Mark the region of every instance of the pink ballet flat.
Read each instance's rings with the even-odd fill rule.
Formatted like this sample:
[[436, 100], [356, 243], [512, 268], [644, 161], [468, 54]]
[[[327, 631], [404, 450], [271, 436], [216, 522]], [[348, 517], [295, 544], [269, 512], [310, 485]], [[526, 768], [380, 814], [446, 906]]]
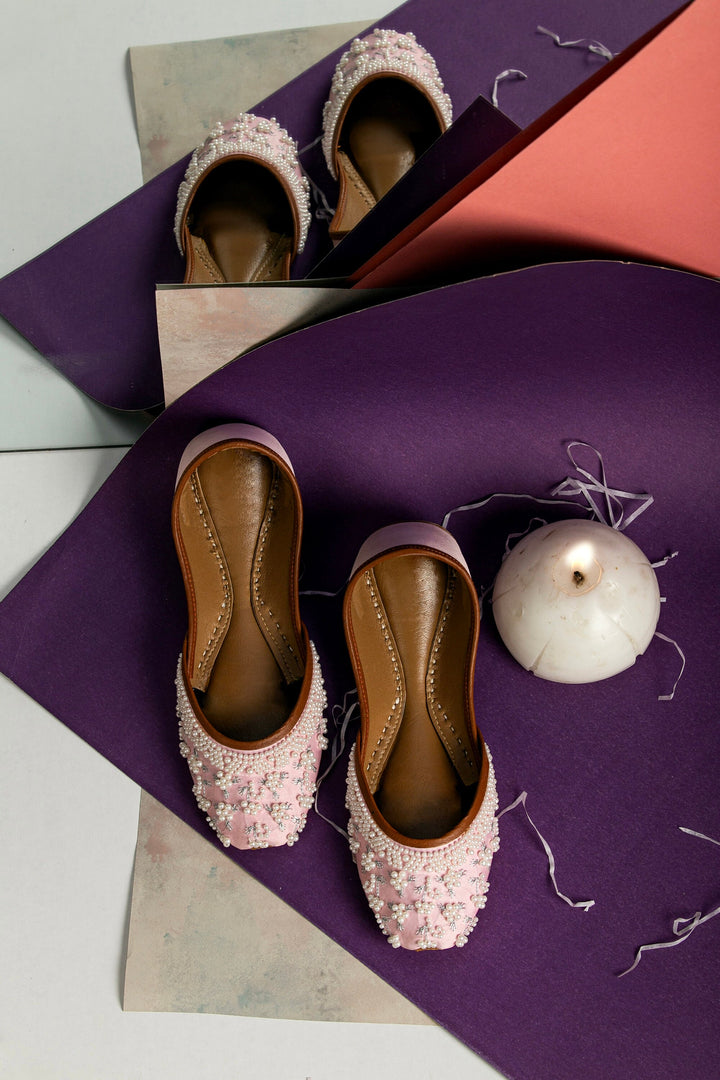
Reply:
[[347, 787], [350, 845], [370, 907], [391, 945], [417, 951], [464, 947], [486, 900], [491, 860], [499, 845], [496, 786], [491, 758], [476, 727], [473, 706], [473, 680], [480, 614], [477, 596], [461, 551], [449, 532], [433, 524], [412, 522], [388, 527], [371, 535], [358, 554], [344, 601], [345, 631], [360, 699], [361, 730], [349, 764]]
[[329, 171], [340, 184], [337, 209], [330, 226], [330, 238], [337, 244], [409, 169], [421, 155], [452, 123], [452, 106], [432, 57], [420, 46], [412, 33], [403, 34], [387, 29], [377, 29], [363, 38], [356, 38], [341, 58], [334, 73], [329, 98], [324, 107], [322, 147]]
[[185, 283], [222, 283], [288, 279], [292, 259], [303, 249], [311, 221], [308, 180], [301, 171], [295, 142], [275, 120], [244, 113], [230, 121], [218, 123], [202, 145], [194, 150], [183, 181], [179, 188], [175, 221], [175, 236], [181, 252], [186, 258]]
[[197, 803], [224, 846], [244, 849], [295, 844], [303, 828], [313, 799], [321, 752], [326, 746], [325, 691], [317, 653], [300, 619], [298, 603], [298, 564], [303, 512], [292, 466], [282, 446], [269, 433], [250, 425], [230, 424], [208, 430], [189, 444], [180, 463], [172, 512], [172, 529], [188, 602], [189, 627], [176, 678], [181, 755], [188, 761]]

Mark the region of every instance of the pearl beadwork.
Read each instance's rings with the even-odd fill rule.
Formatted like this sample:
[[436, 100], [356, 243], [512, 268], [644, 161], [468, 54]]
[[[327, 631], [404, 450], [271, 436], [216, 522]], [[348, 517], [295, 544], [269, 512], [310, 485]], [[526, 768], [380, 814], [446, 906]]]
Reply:
[[184, 254], [182, 235], [183, 221], [191, 200], [204, 174], [219, 161], [232, 158], [255, 159], [267, 164], [281, 178], [284, 187], [294, 203], [299, 227], [296, 252], [302, 252], [311, 223], [309, 183], [300, 166], [296, 143], [274, 118], [268, 119], [244, 112], [234, 120], [217, 123], [204, 143], [193, 151], [184, 179], [179, 186], [174, 231], [180, 252]]
[[498, 803], [493, 765], [489, 752], [487, 788], [480, 809], [464, 833], [444, 845], [430, 848], [413, 847], [393, 840], [383, 832], [372, 816], [363, 796], [357, 776], [357, 756], [355, 748], [351, 754], [348, 772], [346, 804], [350, 815], [348, 830], [351, 851], [355, 859], [364, 891], [380, 928], [392, 947], [419, 950], [463, 947], [477, 922], [476, 911], [485, 906], [491, 860], [499, 845], [497, 814]]
[[321, 753], [327, 747], [325, 710], [327, 702], [318, 655], [314, 645], [310, 643], [311, 682], [306, 705], [289, 734], [271, 746], [256, 750], [237, 750], [223, 745], [206, 732], [198, 720], [187, 692], [180, 657], [176, 680], [181, 755], [186, 758], [194, 783], [193, 790], [199, 807], [207, 816], [207, 821], [225, 847], [254, 848], [294, 844], [305, 825], [308, 810], [312, 805]]
[[428, 95], [441, 115], [447, 128], [452, 123], [452, 103], [444, 88], [436, 63], [430, 54], [418, 44], [414, 34], [410, 32], [403, 34], [387, 29], [376, 29], [364, 38], [356, 38], [337, 64], [332, 81], [330, 95], [324, 107], [322, 146], [326, 162], [331, 175], [337, 180], [333, 151], [339, 121], [349, 98], [366, 80], [379, 75], [399, 75], [412, 83]]

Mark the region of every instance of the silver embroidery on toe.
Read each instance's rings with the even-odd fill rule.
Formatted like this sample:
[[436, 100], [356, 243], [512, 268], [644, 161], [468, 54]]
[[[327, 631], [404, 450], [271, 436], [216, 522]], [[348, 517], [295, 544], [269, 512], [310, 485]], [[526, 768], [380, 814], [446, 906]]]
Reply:
[[221, 159], [234, 157], [254, 158], [270, 166], [282, 179], [295, 204], [299, 226], [297, 253], [302, 252], [311, 223], [309, 183], [300, 166], [297, 151], [297, 144], [276, 120], [244, 113], [232, 120], [217, 123], [204, 143], [193, 151], [184, 179], [179, 188], [175, 221], [175, 235], [179, 249], [184, 254], [182, 239], [182, 222], [189, 202], [204, 174]]

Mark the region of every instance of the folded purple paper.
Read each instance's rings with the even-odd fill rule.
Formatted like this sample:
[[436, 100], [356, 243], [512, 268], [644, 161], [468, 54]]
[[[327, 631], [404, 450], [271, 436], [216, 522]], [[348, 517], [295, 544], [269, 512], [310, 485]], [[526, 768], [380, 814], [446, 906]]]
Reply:
[[[720, 285], [712, 280], [652, 267], [601, 262], [546, 266], [442, 289], [336, 319], [272, 342], [194, 387], [154, 422], [77, 520], [0, 605], [0, 670], [168, 807], [215, 843], [196, 805], [186, 765], [178, 753], [173, 678], [186, 623], [183, 589], [170, 534], [169, 517], [177, 462], [188, 439], [211, 425], [237, 418], [269, 428], [283, 442], [293, 461], [306, 508], [302, 589], [341, 590], [359, 545], [375, 527], [404, 519], [442, 520], [448, 509], [499, 491], [544, 496], [569, 470], [563, 442], [583, 438], [601, 451], [612, 482], [630, 491], [650, 491], [656, 500], [627, 532], [653, 561], [677, 549], [679, 556], [657, 571], [665, 598], [658, 629], [682, 643], [687, 670], [672, 703], [657, 700], [673, 685], [677, 655], [658, 638], [631, 669], [605, 682], [572, 687], [536, 679], [510, 659], [486, 611], [475, 674], [477, 719], [494, 756], [502, 808], [527, 789], [529, 814], [554, 851], [559, 886], [566, 895], [596, 900], [589, 912], [573, 910], [554, 896], [538, 839], [519, 810], [503, 816], [487, 906], [465, 949], [427, 956], [392, 950], [379, 932], [358, 883], [346, 843], [325, 821], [313, 815], [295, 848], [231, 853], [233, 858], [501, 1071], [520, 1080], [607, 1080], [608, 1076], [648, 1080], [703, 1080], [720, 1072], [714, 999], [720, 919], [702, 926], [678, 948], [648, 954], [634, 972], [619, 980], [639, 944], [667, 937], [668, 917], [709, 909], [720, 891], [720, 869], [705, 846], [689, 841], [678, 826], [718, 834], [717, 622], [720, 545], [713, 491], [718, 489], [717, 412], [720, 401]], [[497, 501], [450, 519], [479, 587], [493, 580], [508, 534], [525, 529], [539, 507], [516, 500]], [[341, 629], [341, 597], [304, 596], [302, 612], [322, 656], [331, 704], [354, 685]], [[322, 811], [343, 825], [344, 756], [320, 791]], [[567, 517], [567, 507], [543, 507], [545, 516]]]
[[[162, 402], [162, 383], [154, 310], [154, 286], [182, 280], [183, 266], [172, 235], [177, 189], [186, 166], [183, 160], [84, 227], [0, 281], [0, 313], [53, 364], [81, 389], [104, 404], [123, 409], [144, 409]], [[487, 0], [481, 6], [460, 0], [410, 0], [379, 21], [379, 25], [412, 31], [436, 59], [457, 117], [481, 95], [490, 97], [497, 75], [510, 67], [524, 70], [526, 81], [501, 83], [499, 98], [502, 111], [517, 125], [524, 128], [586, 79], [606, 61], [588, 50], [557, 49], [550, 38], [538, 32], [536, 6], [527, 0]], [[622, 4], [596, 5], [587, 0], [553, 0], [543, 5], [542, 23], [565, 38], [597, 38], [614, 53], [620, 51], [682, 5], [676, 0], [630, 0]], [[275, 116], [307, 152], [300, 156], [304, 167], [332, 201], [335, 190], [318, 146], [323, 105], [328, 95], [332, 73], [342, 50], [338, 50], [256, 106], [261, 115]], [[325, 222], [316, 222], [303, 255], [294, 263], [293, 276], [303, 278], [329, 249]], [[436, 198], [437, 172], [428, 170], [429, 196]], [[387, 238], [380, 228], [377, 246]], [[487, 147], [495, 148], [495, 135]]]

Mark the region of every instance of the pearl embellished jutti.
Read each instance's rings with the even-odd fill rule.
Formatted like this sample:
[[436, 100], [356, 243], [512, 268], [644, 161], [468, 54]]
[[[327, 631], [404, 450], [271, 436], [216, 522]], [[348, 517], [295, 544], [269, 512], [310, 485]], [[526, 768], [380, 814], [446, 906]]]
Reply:
[[445, 89], [434, 58], [420, 45], [412, 32], [400, 33], [391, 29], [378, 28], [364, 38], [355, 38], [336, 66], [331, 85], [330, 95], [324, 107], [322, 147], [327, 165], [333, 177], [338, 178], [334, 150], [339, 127], [352, 97], [365, 83], [383, 76], [395, 76], [413, 84], [429, 98], [440, 119], [443, 130], [452, 123], [452, 102]]
[[369, 906], [391, 946], [417, 951], [464, 947], [485, 903], [491, 862], [499, 846], [496, 785], [491, 757], [476, 727], [473, 704], [473, 680], [480, 614], [477, 596], [461, 551], [448, 531], [429, 523], [410, 522], [387, 527], [372, 535], [360, 549], [346, 593], [344, 607], [345, 631], [359, 693], [361, 728], [348, 769], [346, 805], [350, 815], [348, 831], [350, 847]]
[[391, 29], [376, 29], [362, 38], [356, 38], [337, 64], [323, 115], [322, 148], [329, 171], [339, 182], [336, 210], [329, 227], [330, 238], [335, 244], [355, 227], [362, 219], [408, 171], [416, 161], [452, 123], [452, 106], [433, 58], [417, 41], [413, 33], [400, 33]]
[[177, 681], [180, 753], [187, 760], [193, 780], [193, 790], [199, 807], [207, 816], [207, 821], [225, 847], [254, 848], [294, 844], [305, 825], [307, 814], [313, 803], [319, 760], [327, 741], [324, 734], [326, 698], [320, 666], [315, 647], [311, 644], [308, 669], [311, 673], [310, 688], [298, 721], [287, 736], [266, 749], [236, 750], [213, 738], [200, 723], [186, 686], [181, 657], [178, 664]]
[[[187, 260], [186, 282], [221, 283], [229, 279], [221, 263], [234, 243], [240, 251], [250, 243], [259, 250], [254, 263], [245, 258], [249, 280], [270, 280], [286, 277], [293, 258], [303, 250], [311, 222], [309, 183], [300, 166], [296, 142], [275, 119], [244, 113], [231, 120], [217, 122], [202, 145], [194, 150], [178, 192], [174, 229], [178, 247]], [[204, 225], [192, 221], [203, 201], [207, 217]], [[207, 181], [216, 186], [208, 198]], [[214, 233], [218, 234], [217, 251], [213, 245]]]
[[349, 765], [347, 787], [347, 807], [350, 813], [348, 832], [351, 851], [355, 859], [363, 889], [380, 928], [394, 948], [402, 947], [417, 951], [462, 947], [467, 943], [469, 934], [477, 924], [477, 911], [485, 907], [489, 885], [488, 878], [493, 855], [498, 849], [497, 799], [494, 772], [490, 762], [486, 791], [479, 810], [464, 833], [448, 843], [435, 848], [421, 848], [393, 841], [374, 820], [358, 783], [356, 753], [354, 749]]
[[208, 430], [190, 443], [180, 464], [172, 516], [173, 532], [188, 601], [188, 633], [176, 676], [180, 752], [188, 763], [198, 806], [224, 846], [245, 849], [294, 844], [304, 827], [313, 799], [321, 752], [326, 747], [325, 692], [318, 654], [299, 618], [297, 581], [302, 510], [297, 484], [286, 452], [270, 434], [250, 425], [231, 424]]

